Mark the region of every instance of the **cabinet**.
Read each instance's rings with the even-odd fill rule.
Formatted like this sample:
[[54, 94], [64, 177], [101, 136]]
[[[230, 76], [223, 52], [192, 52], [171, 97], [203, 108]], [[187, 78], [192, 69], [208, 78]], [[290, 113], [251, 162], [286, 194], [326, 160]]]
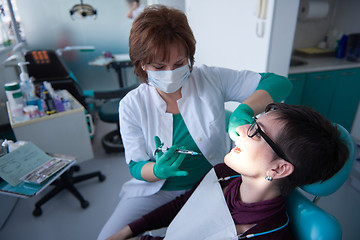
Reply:
[[360, 69], [358, 68], [329, 71], [310, 73], [290, 74], [288, 79], [292, 80], [294, 86], [294, 90], [285, 101], [286, 103], [293, 104], [299, 104], [311, 107], [333, 122], [339, 123], [349, 131], [351, 131], [352, 126], [360, 98]]
[[328, 71], [330, 72], [311, 73], [307, 74], [307, 76], [303, 92], [302, 104], [313, 108], [323, 115], [323, 116], [328, 117], [329, 112], [331, 107], [330, 105], [333, 94], [336, 81], [336, 71]]
[[[77, 163], [93, 158], [93, 151], [90, 138], [88, 123], [92, 123], [91, 115], [85, 115], [85, 108], [74, 98], [72, 98], [72, 109], [67, 111], [54, 114], [21, 122], [15, 122], [9, 113], [10, 123], [17, 140], [29, 141], [33, 143], [45, 152], [67, 155], [76, 157]], [[9, 104], [7, 104], [8, 110], [10, 109]]]
[[305, 82], [306, 76], [306, 74], [291, 74], [293, 75], [289, 75], [289, 78], [292, 82], [293, 86], [293, 90], [290, 95], [286, 98], [285, 102], [289, 104], [296, 105], [300, 105], [302, 102], [302, 96]]
[[334, 91], [330, 110], [328, 116], [331, 121], [340, 123], [347, 129], [350, 131], [355, 117], [360, 99], [360, 69], [348, 69], [348, 70], [337, 71], [337, 80]]

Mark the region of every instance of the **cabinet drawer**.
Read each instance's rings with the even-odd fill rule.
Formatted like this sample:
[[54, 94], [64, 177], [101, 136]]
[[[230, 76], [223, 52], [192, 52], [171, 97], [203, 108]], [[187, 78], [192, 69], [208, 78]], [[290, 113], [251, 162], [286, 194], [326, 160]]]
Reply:
[[306, 78], [306, 74], [298, 74], [294, 75], [289, 75], [289, 79], [290, 79], [293, 85], [293, 90], [285, 100], [284, 102], [289, 104], [296, 105], [300, 105], [302, 102], [302, 98], [304, 86]]
[[303, 94], [302, 104], [313, 108], [320, 113], [325, 117], [328, 117], [330, 110], [330, 106], [334, 92], [335, 88], [336, 80], [337, 76], [336, 71], [328, 71], [330, 72], [310, 73], [308, 75], [305, 84]]
[[340, 124], [350, 132], [353, 124], [356, 113], [360, 100], [360, 68], [355, 68], [353, 69], [346, 69], [335, 71], [330, 71], [313, 73], [295, 74], [289, 75], [289, 78], [292, 82], [294, 86], [294, 90], [285, 101], [286, 103], [293, 104], [301, 104], [311, 107], [320, 113], [325, 117], [331, 121]]
[[[67, 111], [54, 114], [17, 123], [13, 121], [11, 115], [9, 115], [11, 126], [17, 140], [29, 141], [33, 143], [45, 152], [67, 155], [76, 157], [77, 162], [79, 163], [83, 161], [88, 160], [94, 157], [92, 146], [90, 139], [88, 125], [83, 106], [72, 97], [73, 109]], [[8, 108], [10, 113], [10, 107], [8, 103]]]
[[360, 69], [349, 69], [347, 70], [338, 71], [336, 84], [331, 104], [331, 107], [328, 118], [332, 121], [340, 124], [344, 127], [349, 131], [351, 131], [352, 126], [354, 118], [356, 114], [357, 109], [360, 98]]

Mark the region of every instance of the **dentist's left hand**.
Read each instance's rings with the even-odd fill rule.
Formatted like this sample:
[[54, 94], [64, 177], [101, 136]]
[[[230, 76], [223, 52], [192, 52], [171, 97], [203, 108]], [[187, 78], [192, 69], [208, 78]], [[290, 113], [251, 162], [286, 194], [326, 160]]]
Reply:
[[[184, 154], [175, 153], [176, 149], [177, 151], [177, 147], [178, 146], [174, 145], [171, 147], [164, 153], [160, 150], [156, 155], [156, 162], [154, 166], [153, 167], [153, 172], [156, 177], [160, 179], [165, 179], [170, 177], [179, 176], [187, 176], [189, 172], [180, 170], [179, 167], [183, 161], [186, 155]], [[159, 137], [155, 135], [154, 139], [156, 148], [157, 148], [161, 145], [161, 141]]]
[[234, 143], [239, 135], [236, 130], [238, 126], [244, 125], [246, 124], [250, 124], [252, 121], [254, 114], [253, 110], [247, 105], [247, 104], [243, 103], [237, 107], [231, 115], [229, 120], [228, 131], [230, 137]]

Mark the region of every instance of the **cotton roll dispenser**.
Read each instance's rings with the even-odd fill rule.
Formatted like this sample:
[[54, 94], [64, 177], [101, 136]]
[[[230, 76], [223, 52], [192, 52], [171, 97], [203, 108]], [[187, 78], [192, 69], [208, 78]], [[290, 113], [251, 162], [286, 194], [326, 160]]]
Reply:
[[330, 8], [329, 2], [325, 1], [313, 0], [301, 0], [299, 7], [298, 15], [298, 19], [302, 21], [318, 20], [326, 18], [328, 15]]

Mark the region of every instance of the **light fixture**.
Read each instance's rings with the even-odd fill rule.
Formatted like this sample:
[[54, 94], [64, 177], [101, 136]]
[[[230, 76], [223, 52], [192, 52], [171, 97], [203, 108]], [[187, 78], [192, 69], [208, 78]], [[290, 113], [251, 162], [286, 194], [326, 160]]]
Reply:
[[73, 20], [77, 19], [81, 19], [90, 18], [96, 19], [97, 14], [97, 10], [94, 9], [91, 5], [87, 4], [83, 4], [83, 1], [81, 0], [79, 4], [74, 5], [70, 11], [70, 15]]

